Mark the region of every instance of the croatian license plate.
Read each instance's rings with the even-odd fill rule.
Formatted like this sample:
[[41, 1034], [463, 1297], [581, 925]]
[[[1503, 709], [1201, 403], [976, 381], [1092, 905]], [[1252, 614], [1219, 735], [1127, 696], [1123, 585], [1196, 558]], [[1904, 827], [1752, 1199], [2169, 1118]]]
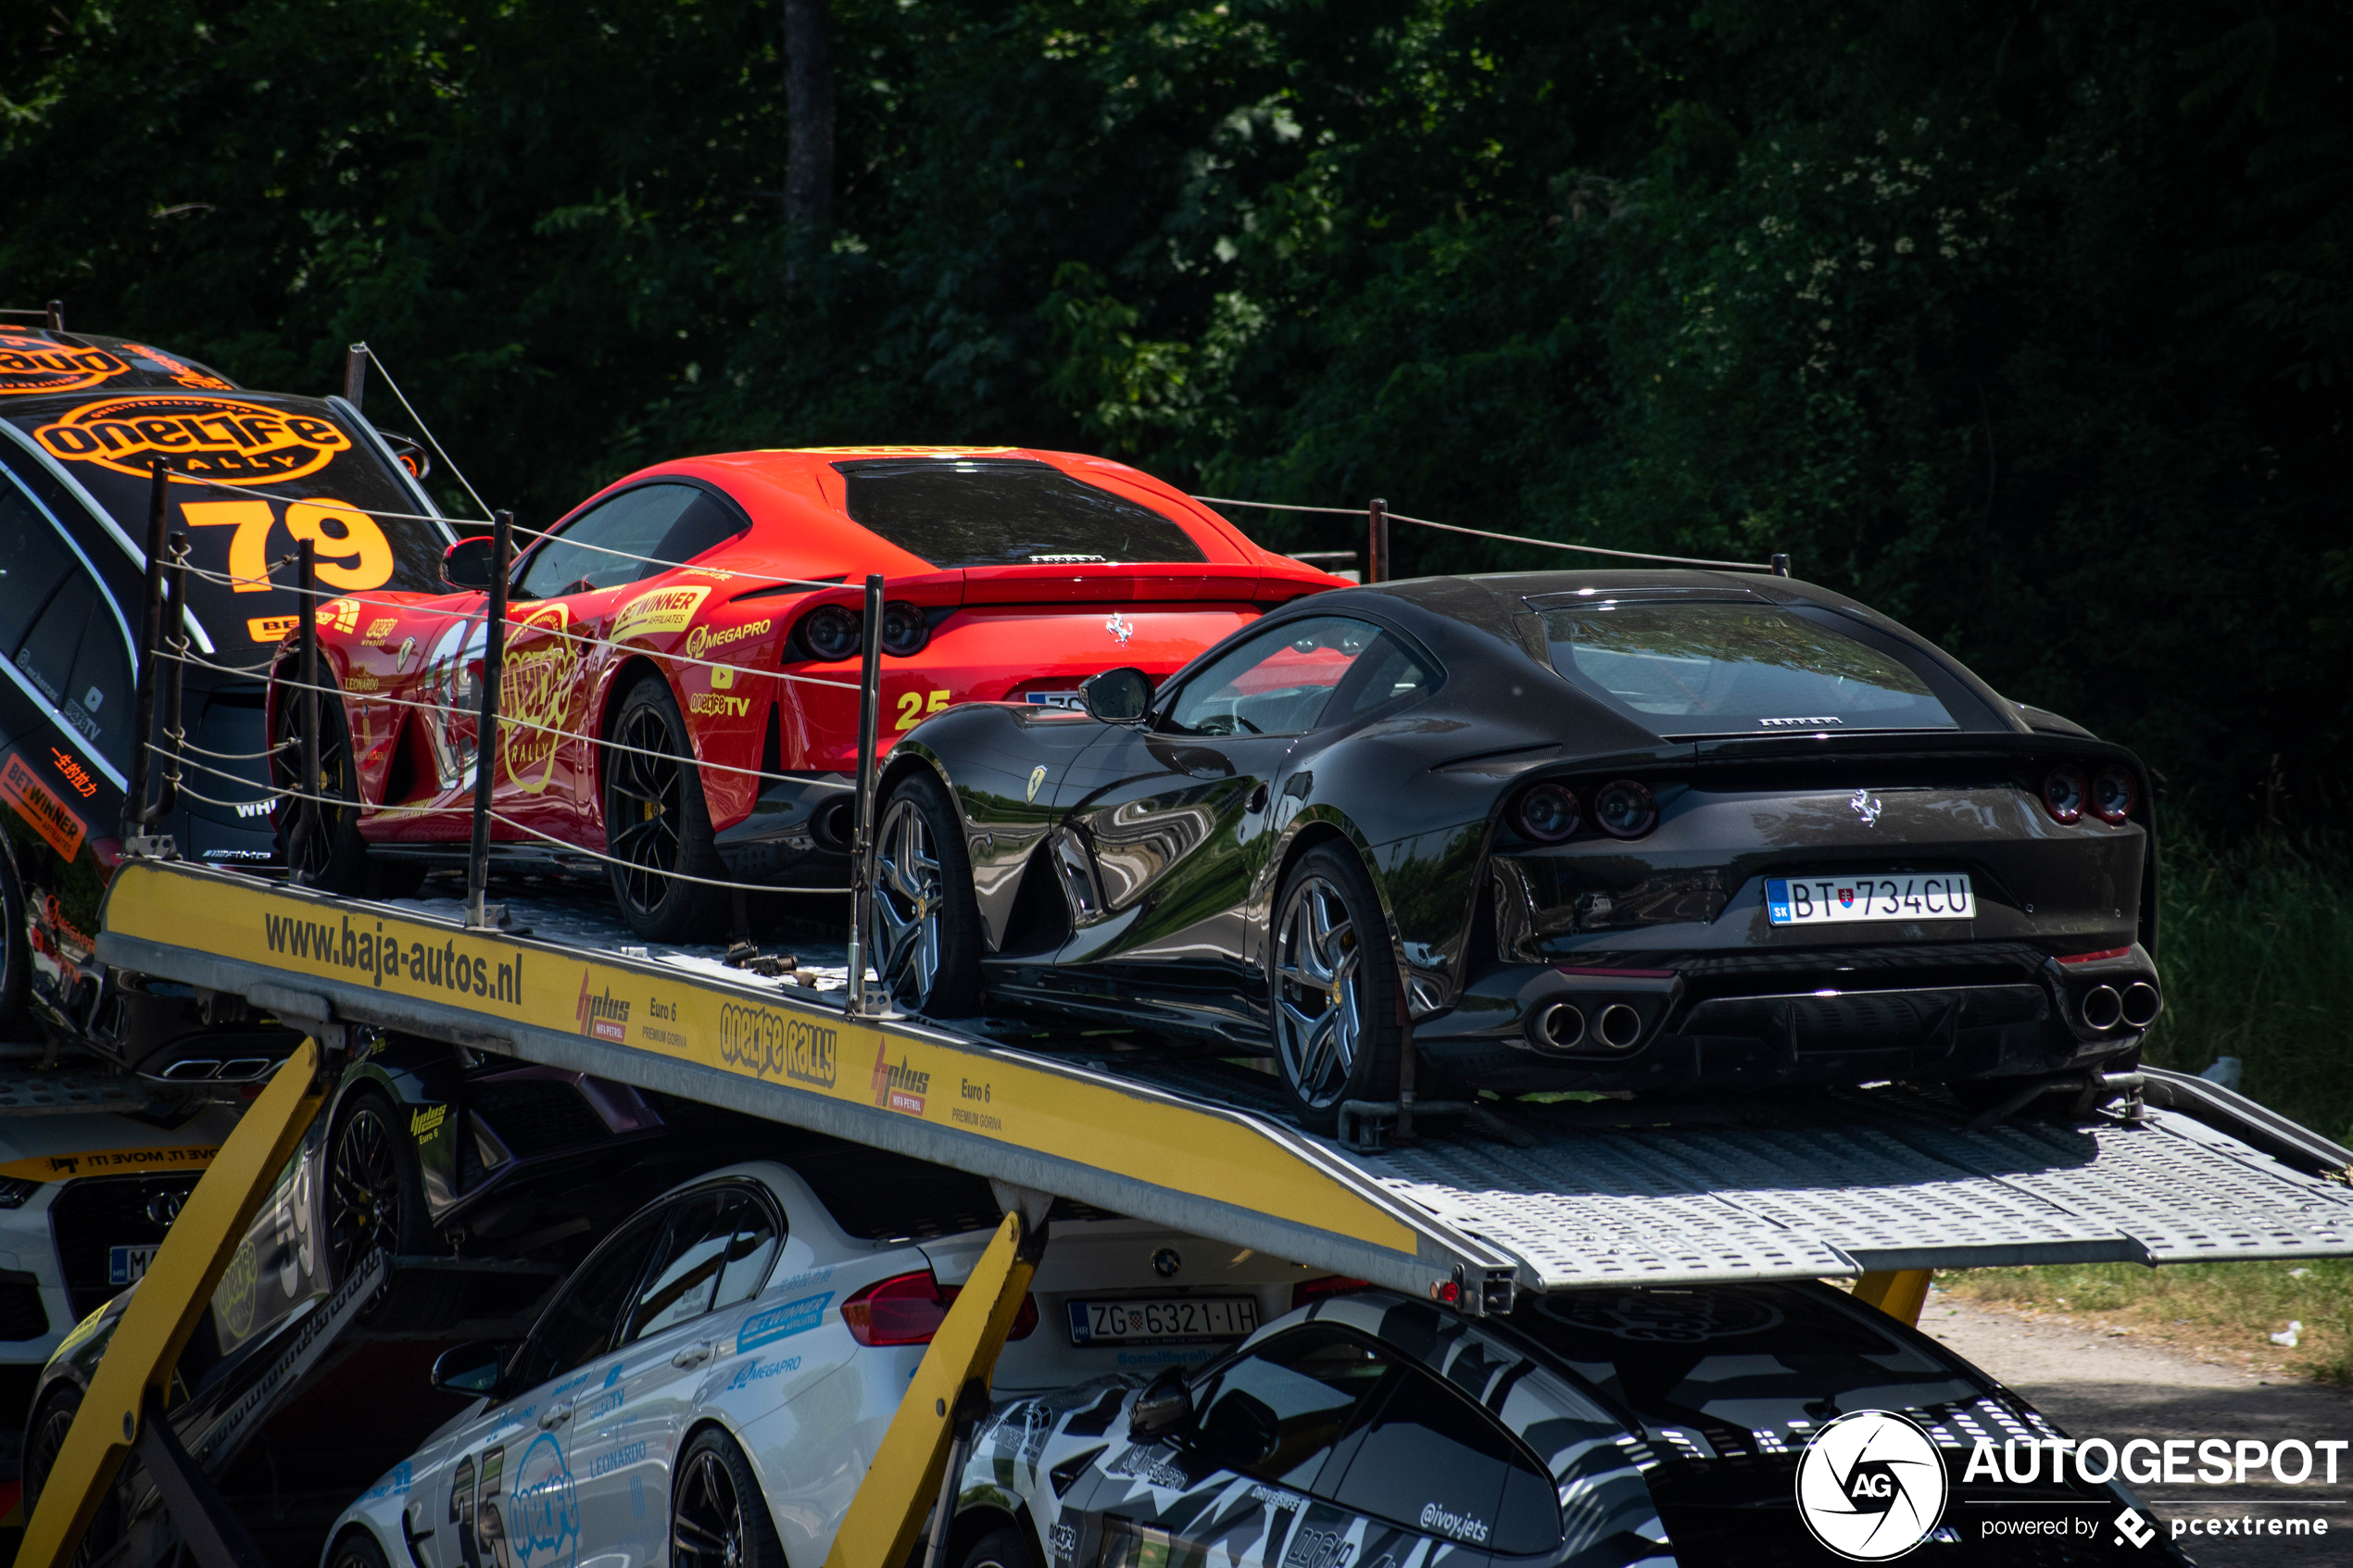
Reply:
[[109, 1248], [109, 1283], [116, 1286], [124, 1286], [138, 1282], [149, 1269], [157, 1250], [157, 1245], [115, 1246]]
[[1257, 1301], [1250, 1297], [1108, 1301], [1074, 1300], [1068, 1303], [1072, 1341], [1075, 1346], [1138, 1346], [1240, 1339], [1258, 1328]]
[[1775, 926], [1832, 924], [1865, 922], [1974, 919], [1975, 909], [1969, 879], [1964, 872], [1930, 875], [1855, 876], [1768, 879], [1766, 897], [1769, 923]]

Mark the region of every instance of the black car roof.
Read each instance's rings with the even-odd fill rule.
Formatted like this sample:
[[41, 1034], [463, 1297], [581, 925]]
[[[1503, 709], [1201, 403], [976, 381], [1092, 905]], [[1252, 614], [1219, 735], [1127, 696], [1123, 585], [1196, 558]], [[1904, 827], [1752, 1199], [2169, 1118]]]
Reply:
[[238, 384], [209, 367], [136, 340], [0, 323], [0, 401], [16, 397], [151, 390], [239, 391]]

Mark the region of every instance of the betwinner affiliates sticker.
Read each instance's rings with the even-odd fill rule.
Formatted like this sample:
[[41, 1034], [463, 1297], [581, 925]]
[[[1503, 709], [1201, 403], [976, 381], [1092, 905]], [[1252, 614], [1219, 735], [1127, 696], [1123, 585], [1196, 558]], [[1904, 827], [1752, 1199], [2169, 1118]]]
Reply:
[[235, 484], [287, 481], [315, 472], [352, 445], [347, 435], [329, 420], [307, 415], [290, 414], [233, 398], [157, 394], [103, 399], [87, 404], [33, 433], [44, 450], [61, 459], [94, 463], [133, 477], [147, 478], [154, 458], [162, 457], [180, 473]]
[[674, 633], [685, 630], [711, 590], [708, 586], [659, 588], [630, 602], [619, 614], [610, 633], [610, 641], [618, 642], [632, 636], [651, 635]]

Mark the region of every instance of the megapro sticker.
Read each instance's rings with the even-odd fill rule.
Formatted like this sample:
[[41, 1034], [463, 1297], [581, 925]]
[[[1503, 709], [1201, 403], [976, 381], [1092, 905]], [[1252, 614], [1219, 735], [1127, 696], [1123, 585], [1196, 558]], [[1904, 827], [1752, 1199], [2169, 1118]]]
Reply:
[[742, 1352], [816, 1328], [835, 1293], [825, 1292], [762, 1311], [745, 1321], [738, 1334], [737, 1351]]
[[618, 642], [632, 636], [668, 633], [685, 630], [711, 590], [709, 586], [680, 586], [655, 590], [630, 602], [619, 614], [609, 636], [611, 641]]

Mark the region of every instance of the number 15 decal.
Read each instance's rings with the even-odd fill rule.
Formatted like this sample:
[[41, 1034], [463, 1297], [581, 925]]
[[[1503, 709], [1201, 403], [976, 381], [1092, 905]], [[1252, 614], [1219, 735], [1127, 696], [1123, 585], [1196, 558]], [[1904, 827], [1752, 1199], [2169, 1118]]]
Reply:
[[925, 693], [914, 691], [903, 692], [898, 699], [899, 709], [895, 728], [900, 731], [911, 730], [925, 716], [944, 710], [950, 704], [950, 692], [943, 689]]
[[[294, 502], [285, 507], [284, 528], [295, 540], [313, 539], [319, 561], [316, 574], [324, 584], [345, 590], [364, 590], [380, 586], [391, 578], [395, 564], [391, 546], [380, 525], [364, 512], [336, 500]], [[234, 528], [229, 543], [227, 571], [236, 593], [255, 593], [271, 590], [268, 546], [278, 518], [271, 502], [257, 499], [182, 503], [182, 519], [193, 528]]]

